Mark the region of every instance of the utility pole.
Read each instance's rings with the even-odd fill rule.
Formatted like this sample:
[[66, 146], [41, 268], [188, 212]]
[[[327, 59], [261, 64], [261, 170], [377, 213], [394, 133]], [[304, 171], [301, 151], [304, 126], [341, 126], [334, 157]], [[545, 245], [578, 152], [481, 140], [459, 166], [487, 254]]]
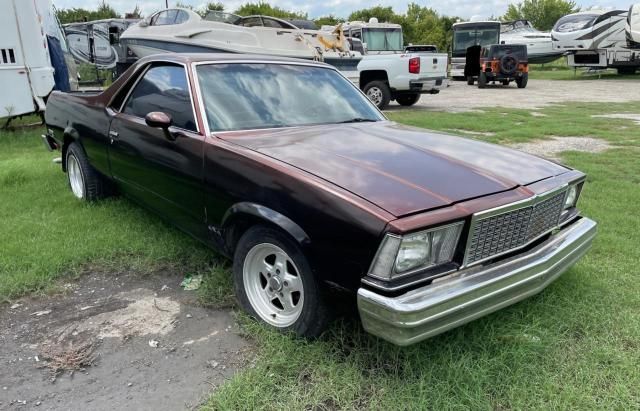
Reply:
[[165, 5], [168, 10], [169, 5], [168, 4], [168, 0], [165, 0]]

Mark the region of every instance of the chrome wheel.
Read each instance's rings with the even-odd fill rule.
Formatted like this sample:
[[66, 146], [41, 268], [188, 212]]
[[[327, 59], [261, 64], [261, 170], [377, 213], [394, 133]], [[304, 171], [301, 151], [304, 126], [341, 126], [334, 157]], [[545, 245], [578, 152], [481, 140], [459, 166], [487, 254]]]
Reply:
[[383, 91], [378, 87], [374, 86], [370, 88], [369, 88], [366, 93], [367, 97], [375, 104], [377, 105], [377, 106], [381, 104], [383, 100]]
[[85, 190], [84, 177], [78, 161], [74, 155], [70, 154], [67, 159], [67, 169], [68, 177], [72, 192], [79, 199], [83, 199], [85, 195]]
[[269, 324], [279, 328], [291, 326], [300, 317], [304, 302], [304, 291], [300, 272], [293, 261], [284, 250], [274, 244], [266, 243], [260, 243], [251, 248], [245, 257], [242, 270], [244, 287], [248, 300], [259, 317]]

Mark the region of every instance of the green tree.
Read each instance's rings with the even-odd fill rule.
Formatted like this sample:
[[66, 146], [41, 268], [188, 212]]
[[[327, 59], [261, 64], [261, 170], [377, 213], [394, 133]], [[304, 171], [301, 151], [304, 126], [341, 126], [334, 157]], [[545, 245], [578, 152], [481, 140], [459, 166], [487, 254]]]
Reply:
[[573, 0], [523, 0], [523, 2], [509, 5], [506, 13], [499, 19], [503, 21], [510, 21], [520, 19], [524, 19], [529, 20], [538, 30], [550, 30], [558, 19], [566, 15], [579, 11], [579, 8]]
[[333, 15], [327, 15], [329, 16], [324, 16], [314, 19], [315, 24], [319, 27], [323, 26], [324, 25], [334, 26], [345, 21], [343, 18], [340, 18]]
[[306, 13], [294, 12], [285, 10], [276, 6], [272, 6], [268, 3], [261, 1], [257, 3], [245, 3], [233, 13], [241, 16], [258, 15], [265, 15], [285, 19], [301, 19], [305, 20], [309, 18]]
[[121, 18], [120, 14], [115, 11], [111, 6], [107, 4], [106, 0], [102, 0], [102, 1], [96, 10], [89, 10], [81, 8], [59, 9], [57, 13], [58, 18], [62, 24], [77, 22], [114, 18]]

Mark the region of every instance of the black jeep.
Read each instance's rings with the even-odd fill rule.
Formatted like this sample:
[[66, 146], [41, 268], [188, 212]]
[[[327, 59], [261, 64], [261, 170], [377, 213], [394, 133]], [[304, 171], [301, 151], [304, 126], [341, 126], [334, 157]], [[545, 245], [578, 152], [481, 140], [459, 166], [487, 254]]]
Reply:
[[525, 88], [528, 81], [528, 62], [527, 49], [526, 45], [509, 45], [502, 44], [486, 46], [475, 52], [467, 52], [466, 61], [465, 73], [468, 85], [473, 85], [476, 78], [477, 78], [479, 88], [484, 88], [488, 82], [500, 82], [504, 85], [509, 85], [510, 81], [515, 81], [519, 88]]

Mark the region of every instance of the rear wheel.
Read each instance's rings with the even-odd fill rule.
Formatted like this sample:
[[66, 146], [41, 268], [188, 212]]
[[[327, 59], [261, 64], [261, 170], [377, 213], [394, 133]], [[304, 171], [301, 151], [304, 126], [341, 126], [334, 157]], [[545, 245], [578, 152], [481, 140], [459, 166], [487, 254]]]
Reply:
[[73, 194], [78, 199], [91, 202], [104, 198], [110, 193], [110, 187], [108, 181], [91, 166], [85, 153], [81, 145], [76, 142], [72, 142], [68, 147], [66, 151], [66, 168], [69, 185]]
[[404, 106], [411, 106], [415, 104], [419, 101], [420, 97], [420, 94], [416, 93], [417, 94], [407, 94], [396, 97], [396, 102], [401, 105]]
[[485, 73], [484, 72], [480, 72], [478, 79], [478, 88], [480, 88], [482, 89], [486, 87], [487, 83], [487, 78]]
[[527, 86], [528, 80], [528, 74], [526, 73], [520, 77], [516, 78], [516, 83], [518, 88], [524, 88]]
[[308, 261], [296, 243], [281, 231], [264, 226], [256, 226], [249, 229], [241, 238], [234, 254], [233, 271], [235, 291], [239, 303], [251, 316], [282, 332], [293, 332], [298, 336], [311, 338], [319, 336], [325, 329], [330, 319], [330, 312], [323, 298], [320, 285], [314, 275]]
[[473, 85], [474, 83], [474, 77], [472, 76], [468, 76], [467, 79], [467, 84], [469, 85]]
[[379, 109], [383, 109], [387, 107], [391, 99], [391, 92], [389, 87], [386, 82], [377, 80], [367, 83], [364, 88], [363, 91], [367, 96]]

